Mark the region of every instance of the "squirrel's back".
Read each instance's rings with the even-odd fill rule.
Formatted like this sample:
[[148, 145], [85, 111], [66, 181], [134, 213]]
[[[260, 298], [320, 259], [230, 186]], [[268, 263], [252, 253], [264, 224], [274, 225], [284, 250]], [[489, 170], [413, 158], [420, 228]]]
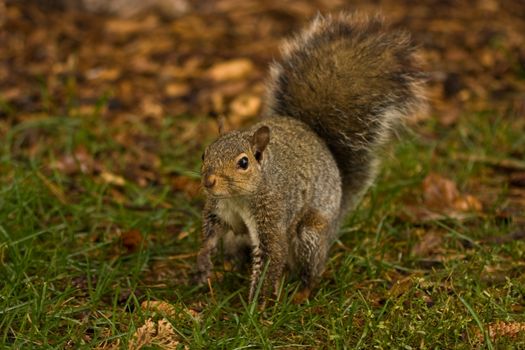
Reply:
[[405, 117], [422, 109], [425, 105], [422, 90], [423, 75], [419, 69], [410, 38], [406, 32], [388, 29], [380, 17], [369, 18], [358, 14], [343, 14], [333, 17], [318, 16], [307, 29], [284, 44], [282, 61], [272, 64], [270, 81], [268, 85], [268, 98], [265, 116], [288, 116], [304, 122], [325, 141], [335, 158], [342, 176], [343, 186], [342, 210], [352, 207], [374, 179], [378, 161], [377, 154], [381, 146], [390, 138], [392, 131]]

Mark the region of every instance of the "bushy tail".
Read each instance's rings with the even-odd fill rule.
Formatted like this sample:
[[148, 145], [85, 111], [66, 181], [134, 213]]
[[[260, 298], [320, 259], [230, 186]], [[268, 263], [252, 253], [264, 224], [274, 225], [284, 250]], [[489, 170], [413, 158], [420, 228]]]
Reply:
[[425, 104], [422, 92], [423, 75], [419, 70], [409, 35], [405, 32], [388, 30], [379, 16], [371, 18], [356, 14], [343, 14], [333, 17], [318, 16], [307, 29], [283, 45], [283, 59], [271, 65], [271, 75], [268, 87], [268, 98], [265, 114], [295, 117], [309, 125], [329, 146], [338, 164], [343, 180], [343, 200], [342, 209], [345, 211], [355, 205], [374, 179], [378, 162], [378, 151], [390, 137], [394, 128], [407, 116], [424, 108]]

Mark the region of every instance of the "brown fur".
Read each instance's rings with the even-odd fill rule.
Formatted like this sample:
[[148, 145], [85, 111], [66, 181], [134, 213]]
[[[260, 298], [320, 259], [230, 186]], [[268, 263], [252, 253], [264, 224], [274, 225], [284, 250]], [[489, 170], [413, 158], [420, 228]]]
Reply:
[[203, 180], [208, 196], [203, 215], [203, 247], [198, 257], [199, 281], [205, 283], [211, 271], [211, 256], [221, 238], [225, 240], [225, 244], [236, 249], [249, 243], [252, 254], [252, 271], [249, 298], [254, 299], [264, 268], [267, 264], [266, 278], [262, 281], [262, 294], [268, 295], [277, 288], [285, 266], [299, 275], [306, 290], [311, 290], [322, 274], [329, 249], [335, 238], [342, 217], [358, 200], [374, 179], [378, 161], [377, 151], [390, 137], [391, 131], [406, 116], [424, 106], [420, 88], [422, 80], [408, 35], [403, 32], [386, 30], [381, 19], [342, 14], [334, 17], [318, 17], [309, 28], [284, 45], [282, 62], [272, 64], [265, 120], [247, 129], [224, 134], [206, 149], [202, 168]]

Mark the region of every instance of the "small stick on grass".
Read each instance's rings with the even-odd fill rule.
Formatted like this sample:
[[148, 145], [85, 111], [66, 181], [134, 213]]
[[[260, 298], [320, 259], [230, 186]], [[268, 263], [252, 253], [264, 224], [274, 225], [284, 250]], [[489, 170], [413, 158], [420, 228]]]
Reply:
[[482, 163], [486, 164], [490, 166], [508, 169], [519, 170], [525, 170], [525, 162], [518, 159], [510, 158], [499, 159], [499, 158], [484, 156], [464, 154], [459, 153], [454, 155], [453, 157], [458, 160], [464, 160], [473, 162]]
[[49, 190], [62, 204], [66, 205], [69, 203], [68, 202], [63, 191], [60, 187], [55, 184], [41, 173], [37, 171], [36, 174], [39, 178]]
[[209, 288], [212, 299], [215, 304], [217, 304], [217, 303], [214, 293], [213, 288], [211, 282], [211, 280], [208, 276], [207, 281], [207, 283]]

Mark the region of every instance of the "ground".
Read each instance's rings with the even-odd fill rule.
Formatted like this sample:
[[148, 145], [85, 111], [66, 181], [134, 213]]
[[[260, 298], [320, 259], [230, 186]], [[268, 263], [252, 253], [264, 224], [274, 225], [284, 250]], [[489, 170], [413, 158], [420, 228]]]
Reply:
[[[150, 13], [129, 19], [82, 13], [66, 13], [29, 4], [0, 6], [0, 343], [6, 347], [25, 348], [296, 348], [525, 348], [525, 5], [517, 1], [354, 1], [269, 2], [221, 0], [213, 3], [197, 2], [194, 9], [176, 20]], [[412, 118], [388, 151], [377, 182], [342, 227], [320, 287], [309, 300], [299, 305], [292, 302], [297, 282], [286, 283], [279, 301], [263, 310], [247, 302], [247, 276], [232, 271], [218, 259], [210, 292], [188, 283], [199, 244], [200, 212], [203, 203], [198, 171], [203, 147], [217, 136], [217, 115], [225, 115], [227, 127], [235, 128], [254, 121], [260, 109], [266, 67], [278, 54], [278, 43], [319, 12], [326, 13], [341, 9], [358, 10], [365, 14], [380, 10], [394, 27], [409, 30], [418, 44], [428, 77], [429, 113]]]

